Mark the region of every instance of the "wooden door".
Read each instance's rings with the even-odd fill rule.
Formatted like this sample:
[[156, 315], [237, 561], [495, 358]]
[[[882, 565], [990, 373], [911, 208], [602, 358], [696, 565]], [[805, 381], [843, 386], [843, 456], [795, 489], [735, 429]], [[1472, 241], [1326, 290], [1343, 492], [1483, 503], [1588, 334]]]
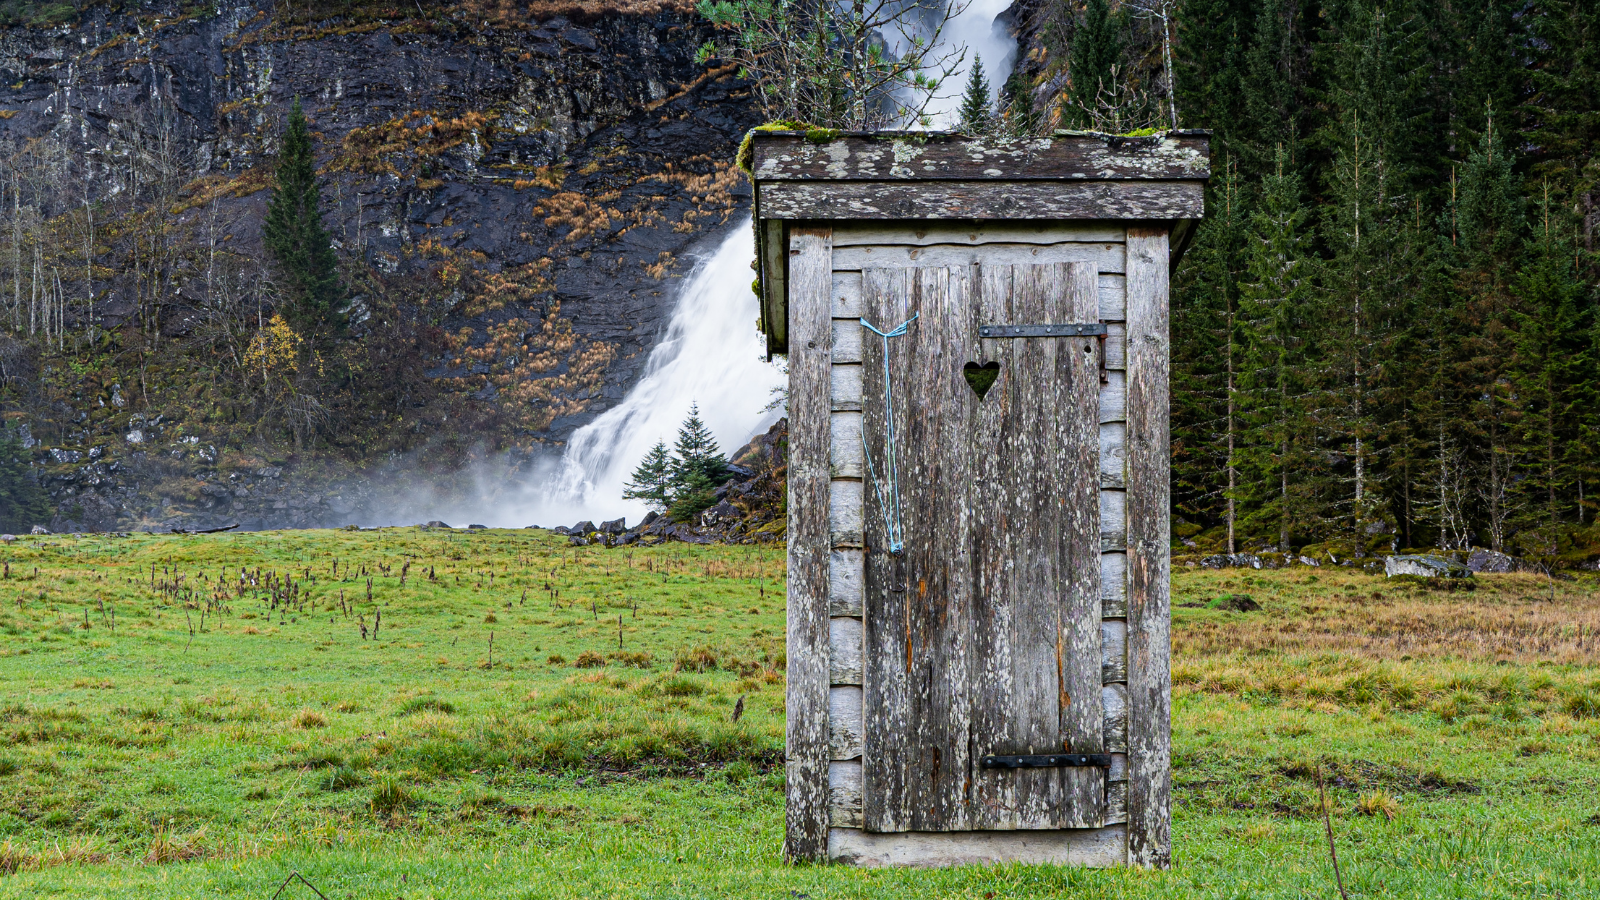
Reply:
[[[1106, 769], [1097, 767], [983, 768], [979, 761], [988, 756], [1102, 753], [1098, 490], [1098, 405], [1102, 346], [1096, 337], [979, 338], [980, 325], [1098, 323], [1097, 273], [1091, 265], [1075, 264], [871, 269], [863, 271], [864, 317], [885, 332], [916, 314], [905, 335], [887, 339], [888, 380], [893, 392], [894, 447], [886, 447], [884, 341], [864, 329], [863, 436], [875, 473], [864, 487], [866, 540], [863, 811], [865, 830], [878, 832], [1088, 828], [1104, 824]], [[889, 553], [884, 513], [896, 504], [886, 478], [887, 452], [895, 452], [904, 552]], [[967, 364], [999, 363], [998, 376], [982, 399], [963, 374]]]

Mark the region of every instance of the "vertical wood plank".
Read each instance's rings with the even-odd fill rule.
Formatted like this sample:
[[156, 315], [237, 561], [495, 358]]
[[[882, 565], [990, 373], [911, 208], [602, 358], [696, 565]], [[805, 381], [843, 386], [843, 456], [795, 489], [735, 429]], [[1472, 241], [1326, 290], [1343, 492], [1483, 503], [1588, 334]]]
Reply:
[[830, 554], [830, 614], [834, 616], [852, 616], [859, 617], [863, 615], [863, 551], [858, 548], [836, 548]]
[[787, 595], [786, 782], [785, 858], [794, 861], [826, 859], [828, 827], [829, 552], [829, 467], [831, 328], [831, 231], [827, 228], [792, 228], [788, 261], [789, 426]]
[[1127, 250], [1127, 317], [1128, 577], [1128, 666], [1129, 760], [1128, 823], [1130, 864], [1160, 868], [1170, 866], [1171, 751], [1170, 746], [1170, 501], [1168, 231], [1165, 225], [1129, 227]]

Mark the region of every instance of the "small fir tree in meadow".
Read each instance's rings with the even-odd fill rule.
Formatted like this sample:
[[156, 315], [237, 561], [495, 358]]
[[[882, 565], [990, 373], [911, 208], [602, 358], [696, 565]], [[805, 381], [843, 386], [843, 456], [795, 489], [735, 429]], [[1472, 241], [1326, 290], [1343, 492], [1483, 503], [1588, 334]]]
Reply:
[[975, 56], [969, 75], [962, 103], [960, 107], [958, 128], [962, 133], [970, 135], [985, 135], [993, 130], [994, 122], [989, 83], [985, 75], [980, 57]]
[[346, 325], [342, 288], [337, 269], [337, 258], [320, 212], [320, 185], [315, 166], [309, 128], [298, 97], [292, 107], [279, 155], [275, 183], [263, 229], [264, 243], [278, 265], [285, 297], [285, 316], [296, 331], [316, 343], [342, 333]]
[[624, 491], [624, 498], [642, 500], [652, 509], [658, 512], [665, 512], [669, 507], [672, 484], [672, 458], [664, 442], [657, 442], [635, 470]]
[[729, 476], [726, 459], [720, 451], [715, 438], [699, 416], [697, 404], [693, 404], [688, 416], [680, 428], [674, 448], [674, 460], [672, 468], [673, 486], [679, 492], [693, 479], [700, 478], [713, 487], [726, 481]]
[[27, 452], [18, 433], [10, 428], [0, 428], [0, 530], [19, 531], [50, 521], [52, 510], [48, 495], [35, 477], [29, 465]]

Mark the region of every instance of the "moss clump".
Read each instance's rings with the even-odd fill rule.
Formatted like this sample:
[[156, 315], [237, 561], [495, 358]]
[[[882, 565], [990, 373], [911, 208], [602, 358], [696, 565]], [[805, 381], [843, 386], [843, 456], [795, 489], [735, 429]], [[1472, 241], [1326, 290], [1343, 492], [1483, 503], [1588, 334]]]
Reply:
[[813, 143], [826, 143], [838, 138], [842, 132], [837, 129], [824, 128], [807, 123], [787, 120], [778, 120], [757, 126], [746, 133], [740, 144], [736, 156], [736, 166], [748, 176], [753, 174], [753, 139], [757, 132], [803, 132], [806, 139]]

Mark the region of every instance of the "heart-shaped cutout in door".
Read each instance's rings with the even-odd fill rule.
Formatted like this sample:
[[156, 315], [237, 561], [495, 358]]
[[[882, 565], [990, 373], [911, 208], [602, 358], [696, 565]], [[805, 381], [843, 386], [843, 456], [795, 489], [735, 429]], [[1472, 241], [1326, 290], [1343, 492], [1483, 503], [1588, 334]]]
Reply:
[[982, 400], [998, 378], [1000, 367], [998, 362], [991, 361], [983, 364], [968, 361], [963, 368], [963, 375], [968, 384], [978, 396]]

